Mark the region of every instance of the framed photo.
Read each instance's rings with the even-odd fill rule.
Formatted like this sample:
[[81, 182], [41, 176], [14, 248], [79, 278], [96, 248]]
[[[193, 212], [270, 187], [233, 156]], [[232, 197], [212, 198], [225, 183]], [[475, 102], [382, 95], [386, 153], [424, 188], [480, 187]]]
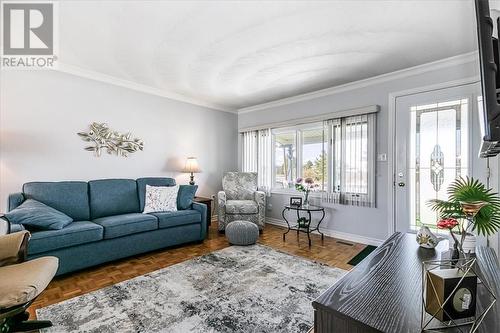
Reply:
[[302, 197], [290, 197], [290, 205], [293, 206], [301, 206], [302, 204]]

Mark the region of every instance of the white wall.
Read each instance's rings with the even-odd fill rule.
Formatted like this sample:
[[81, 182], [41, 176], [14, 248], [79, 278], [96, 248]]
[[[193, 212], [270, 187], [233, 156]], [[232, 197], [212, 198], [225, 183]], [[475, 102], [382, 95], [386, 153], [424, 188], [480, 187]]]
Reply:
[[[367, 243], [388, 238], [390, 228], [388, 203], [388, 193], [393, 190], [389, 185], [388, 163], [392, 163], [393, 157], [388, 147], [389, 106], [388, 102], [390, 93], [471, 77], [479, 77], [478, 63], [473, 60], [464, 64], [450, 66], [426, 72], [422, 69], [421, 73], [403, 77], [399, 75], [392, 79], [362, 87], [312, 99], [295, 102], [291, 104], [273, 106], [260, 110], [240, 114], [238, 118], [238, 128], [243, 128], [288, 120], [370, 105], [380, 105], [381, 109], [377, 119], [377, 153], [388, 153], [388, 162], [377, 162], [376, 182], [377, 208], [368, 208], [340, 205], [332, 205], [327, 210], [327, 216], [323, 226], [332, 235], [337, 234], [345, 238], [351, 236], [353, 240], [363, 241]], [[269, 201], [272, 207], [266, 214], [273, 219], [281, 219], [281, 213], [283, 206], [289, 199], [289, 195], [273, 194]]]
[[[197, 156], [203, 173], [194, 176], [200, 187], [197, 194], [208, 196], [220, 190], [223, 171], [237, 170], [237, 115], [175, 101], [108, 84], [54, 71], [1, 71], [0, 87], [0, 209], [5, 212], [8, 193], [20, 191], [23, 183], [29, 181], [85, 180], [105, 178], [134, 178], [146, 176], [160, 176], [175, 177], [179, 183], [187, 183], [188, 176], [178, 172], [187, 156]], [[91, 122], [104, 122], [121, 133], [131, 131], [134, 136], [144, 139], [144, 151], [135, 153], [126, 158], [104, 154], [98, 159], [92, 153], [83, 150], [86, 144], [75, 133], [85, 131]]]

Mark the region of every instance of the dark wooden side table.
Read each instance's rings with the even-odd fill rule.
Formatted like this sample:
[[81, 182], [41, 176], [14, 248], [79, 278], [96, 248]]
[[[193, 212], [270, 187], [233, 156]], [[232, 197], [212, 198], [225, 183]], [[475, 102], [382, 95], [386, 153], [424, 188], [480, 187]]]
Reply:
[[196, 197], [192, 200], [195, 202], [202, 203], [207, 205], [207, 233], [211, 224], [212, 214], [212, 200], [211, 198], [201, 197]]
[[[441, 242], [436, 250], [432, 250], [420, 248], [415, 240], [415, 234], [395, 233], [346, 275], [321, 295], [313, 302], [314, 314], [314, 333], [333, 333], [337, 332], [348, 333], [380, 332], [401, 333], [421, 333], [422, 272], [421, 267], [422, 261], [440, 259], [442, 253], [449, 250], [447, 242]], [[500, 295], [500, 268], [493, 249], [479, 246], [476, 250], [476, 256], [479, 269], [496, 295]], [[500, 314], [500, 304], [497, 300], [493, 307], [486, 315], [477, 332], [482, 333], [499, 332]], [[445, 332], [469, 332], [467, 327], [449, 329]], [[482, 298], [478, 296], [478, 306], [481, 306]]]

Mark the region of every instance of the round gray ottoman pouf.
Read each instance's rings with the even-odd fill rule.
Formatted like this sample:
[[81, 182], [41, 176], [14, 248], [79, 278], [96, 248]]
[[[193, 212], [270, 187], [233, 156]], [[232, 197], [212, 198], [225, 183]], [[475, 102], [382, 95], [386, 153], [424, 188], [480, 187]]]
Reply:
[[237, 245], [250, 245], [255, 244], [259, 236], [259, 229], [257, 225], [251, 222], [247, 221], [238, 220], [230, 222], [226, 227], [225, 233], [228, 240], [230, 244]]

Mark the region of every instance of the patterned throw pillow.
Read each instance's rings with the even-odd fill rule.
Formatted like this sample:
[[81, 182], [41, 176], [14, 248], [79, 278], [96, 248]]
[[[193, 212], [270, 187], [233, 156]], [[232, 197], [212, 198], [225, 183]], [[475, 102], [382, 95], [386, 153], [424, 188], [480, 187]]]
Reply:
[[177, 211], [177, 197], [179, 189], [179, 185], [165, 187], [161, 186], [154, 186], [146, 185], [145, 200], [145, 204], [143, 213], [161, 212], [172, 211]]

